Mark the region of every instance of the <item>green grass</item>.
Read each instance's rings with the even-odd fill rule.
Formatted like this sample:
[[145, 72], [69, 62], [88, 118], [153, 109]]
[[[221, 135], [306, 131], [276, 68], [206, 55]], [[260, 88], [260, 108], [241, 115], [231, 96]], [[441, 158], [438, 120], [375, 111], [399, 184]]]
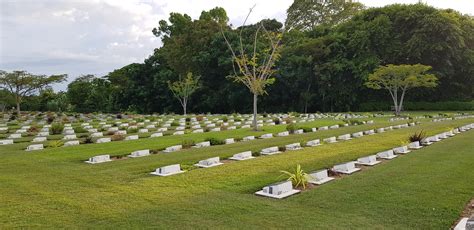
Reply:
[[[58, 148], [35, 152], [26, 152], [18, 148], [21, 144], [0, 147], [0, 205], [0, 226], [6, 227], [121, 228], [242, 228], [323, 228], [350, 229], [354, 228], [403, 229], [446, 229], [457, 219], [465, 203], [474, 196], [474, 185], [469, 178], [474, 178], [474, 131], [470, 131], [356, 174], [338, 180], [284, 200], [275, 200], [252, 195], [267, 184], [282, 180], [280, 170], [292, 170], [298, 163], [307, 171], [330, 167], [335, 164], [351, 160], [397, 146], [412, 133], [424, 129], [429, 136], [463, 124], [474, 122], [474, 118], [436, 123], [427, 122], [417, 126], [364, 137], [345, 142], [311, 148], [240, 162], [231, 162], [211, 169], [196, 169], [182, 174], [164, 178], [147, 174], [157, 167], [174, 163], [191, 164], [201, 159], [214, 156], [228, 157], [235, 153], [248, 150], [259, 150], [265, 147], [354, 132], [388, 125], [380, 121], [373, 125], [347, 127], [334, 130], [261, 140], [189, 150], [168, 154], [161, 154], [135, 159], [120, 160], [97, 165], [89, 165], [81, 162], [91, 156], [106, 153], [119, 155], [143, 148], [159, 148], [168, 146], [174, 141], [180, 141], [179, 136], [106, 144], [95, 144], [63, 148]], [[229, 135], [248, 135], [242, 130], [237, 133], [229, 131]], [[208, 134], [224, 138], [225, 132]], [[193, 138], [204, 139], [209, 136], [196, 134]]]

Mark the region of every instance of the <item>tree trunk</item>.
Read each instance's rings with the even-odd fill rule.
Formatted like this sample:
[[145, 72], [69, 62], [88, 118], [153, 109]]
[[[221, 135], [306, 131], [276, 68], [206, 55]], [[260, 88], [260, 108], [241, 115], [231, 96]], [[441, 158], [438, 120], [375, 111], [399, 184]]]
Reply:
[[187, 100], [185, 97], [183, 100], [183, 104], [182, 102], [184, 116], [188, 115], [187, 114]]
[[17, 95], [16, 100], [17, 114], [17, 116], [20, 116], [20, 99]]
[[406, 90], [406, 88], [404, 88], [402, 92], [402, 94], [400, 99], [398, 108], [398, 112], [401, 113], [402, 105], [403, 107], [403, 102]]
[[259, 95], [255, 94], [253, 96], [253, 130], [256, 131], [258, 130], [257, 123], [257, 96]]

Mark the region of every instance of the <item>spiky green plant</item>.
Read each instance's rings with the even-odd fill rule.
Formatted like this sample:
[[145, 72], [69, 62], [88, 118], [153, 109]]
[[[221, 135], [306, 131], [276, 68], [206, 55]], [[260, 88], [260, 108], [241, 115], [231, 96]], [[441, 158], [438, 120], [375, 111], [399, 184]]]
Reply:
[[54, 141], [50, 141], [47, 146], [50, 148], [55, 148], [63, 146], [64, 144], [61, 140], [58, 140]]
[[309, 175], [302, 170], [300, 164], [298, 164], [294, 173], [286, 171], [279, 171], [284, 174], [282, 175], [284, 176], [288, 176], [288, 180], [291, 181], [294, 187], [302, 186], [305, 190], [308, 183], [308, 181]]
[[426, 133], [422, 130], [418, 132], [416, 132], [408, 137], [408, 141], [410, 142], [414, 142], [423, 140], [426, 136]]

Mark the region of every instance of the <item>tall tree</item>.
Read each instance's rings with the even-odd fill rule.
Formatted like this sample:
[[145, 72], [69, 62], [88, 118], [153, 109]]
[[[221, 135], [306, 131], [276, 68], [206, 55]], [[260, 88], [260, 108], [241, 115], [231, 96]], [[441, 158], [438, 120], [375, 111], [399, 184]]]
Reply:
[[15, 95], [15, 99], [17, 108], [18, 115], [20, 115], [20, 105], [22, 101], [23, 97], [28, 96], [33, 94], [39, 90], [51, 85], [55, 83], [59, 83], [65, 81], [67, 77], [67, 74], [57, 75], [53, 75], [49, 76], [45, 75], [36, 75], [29, 73], [25, 71], [14, 71], [12, 72], [0, 71], [0, 87], [10, 92]]
[[393, 100], [395, 113], [397, 116], [400, 115], [405, 95], [408, 89], [419, 87], [436, 87], [437, 83], [437, 79], [435, 75], [426, 73], [432, 67], [419, 64], [413, 65], [396, 65], [388, 64], [390, 65], [378, 67], [374, 73], [370, 74], [366, 83], [366, 86], [373, 89], [384, 89], [388, 90]]
[[168, 82], [169, 89], [171, 90], [173, 94], [179, 101], [183, 109], [184, 116], [185, 115], [187, 114], [187, 106], [189, 97], [199, 88], [199, 81], [200, 77], [199, 76], [195, 77], [193, 77], [192, 73], [188, 72], [185, 78], [175, 82]]
[[361, 3], [344, 0], [295, 0], [287, 11], [286, 27], [302, 30], [310, 30], [319, 25], [324, 24], [332, 26], [347, 20], [365, 7]]
[[[243, 33], [245, 30], [245, 24], [253, 9], [253, 6], [240, 29], [239, 40], [239, 44], [236, 51], [227, 38], [222, 27], [221, 31], [226, 43], [231, 51], [233, 59], [239, 70], [234, 69], [234, 75], [230, 77], [235, 81], [244, 84], [250, 91], [253, 95], [253, 130], [258, 131], [257, 120], [257, 103], [258, 97], [267, 93], [266, 88], [269, 85], [274, 83], [275, 79], [273, 76], [275, 72], [274, 66], [276, 61], [280, 58], [282, 33], [275, 29], [282, 26], [277, 26], [272, 30], [267, 29], [266, 24], [274, 25], [271, 20], [263, 20], [255, 26], [256, 28], [252, 38], [253, 42], [252, 48], [249, 50], [245, 48], [243, 40], [244, 38]], [[266, 41], [267, 47], [257, 47], [262, 44], [258, 40], [263, 38]]]

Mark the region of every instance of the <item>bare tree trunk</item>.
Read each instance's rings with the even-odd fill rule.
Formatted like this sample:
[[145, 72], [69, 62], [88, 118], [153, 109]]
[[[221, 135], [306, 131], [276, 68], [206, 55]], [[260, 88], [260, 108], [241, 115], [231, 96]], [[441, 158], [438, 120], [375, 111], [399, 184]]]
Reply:
[[257, 123], [257, 98], [258, 100], [257, 96], [259, 95], [255, 94], [253, 96], [253, 130], [256, 131], [258, 130]]
[[20, 116], [20, 99], [17, 95], [16, 98], [16, 103], [17, 111], [17, 115]]
[[406, 90], [406, 88], [404, 88], [402, 92], [402, 93], [399, 103], [398, 110], [400, 114], [401, 112], [401, 111], [403, 104], [404, 97]]

